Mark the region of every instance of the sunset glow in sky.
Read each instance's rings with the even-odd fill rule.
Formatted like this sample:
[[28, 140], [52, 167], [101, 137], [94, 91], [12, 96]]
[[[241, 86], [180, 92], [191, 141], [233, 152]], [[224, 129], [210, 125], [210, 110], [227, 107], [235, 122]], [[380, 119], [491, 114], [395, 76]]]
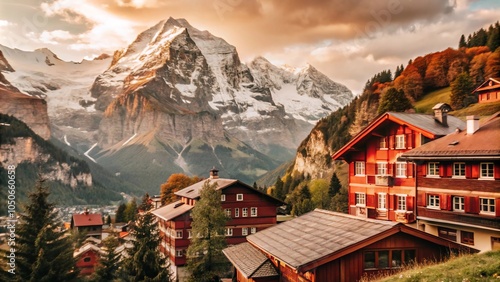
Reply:
[[13, 48], [32, 50], [43, 47], [49, 48], [62, 59], [77, 61], [104, 53], [112, 54], [115, 50], [124, 48], [135, 39], [138, 34], [163, 19], [174, 18], [184, 18], [192, 25], [201, 30], [207, 30], [236, 47], [243, 62], [247, 62], [260, 55], [277, 65], [286, 64], [299, 67], [309, 63], [336, 81], [344, 84], [357, 94], [372, 75], [384, 69], [394, 70], [397, 65], [406, 64], [410, 58], [451, 47], [456, 48], [461, 34], [466, 35], [500, 20], [500, 0], [334, 0], [327, 1], [279, 0], [77, 0], [1, 0], [0, 5], [0, 44]]

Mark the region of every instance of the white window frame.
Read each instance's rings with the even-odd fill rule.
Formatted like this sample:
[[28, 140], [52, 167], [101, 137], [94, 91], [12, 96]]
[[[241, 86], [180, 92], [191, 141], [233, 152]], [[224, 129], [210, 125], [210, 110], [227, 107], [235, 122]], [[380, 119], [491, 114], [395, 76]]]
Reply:
[[258, 208], [256, 207], [251, 207], [251, 217], [257, 217], [258, 213]]
[[404, 134], [400, 134], [395, 136], [395, 149], [406, 149], [406, 139]]
[[236, 200], [239, 201], [243, 201], [243, 194], [237, 194], [236, 196]]
[[[495, 170], [494, 163], [492, 162], [484, 162], [480, 163], [480, 179], [486, 179], [490, 180], [494, 179], [494, 168]], [[483, 169], [483, 165], [491, 166], [491, 176], [490, 173], [490, 169], [488, 166], [484, 171]], [[484, 173], [485, 171], [485, 175]]]
[[431, 162], [427, 163], [427, 177], [440, 177], [440, 173], [439, 162]]
[[396, 177], [401, 178], [407, 178], [407, 163], [405, 162], [396, 162]]
[[192, 230], [188, 230], [188, 238], [192, 238]]
[[364, 193], [355, 192], [355, 202], [356, 206], [366, 207], [366, 194]]
[[378, 193], [377, 202], [378, 200], [378, 206], [377, 206], [379, 210], [387, 210], [387, 193]]
[[379, 175], [384, 176], [388, 175], [388, 163], [386, 162], [377, 162], [376, 165], [376, 175]]
[[[407, 201], [406, 203], [407, 197], [407, 195], [396, 195], [396, 211], [406, 211], [407, 207]], [[401, 209], [402, 206], [405, 209]]]
[[[479, 198], [480, 202], [480, 213], [483, 214], [488, 214], [495, 215], [496, 210], [495, 199], [493, 198]], [[485, 206], [487, 210], [483, 210]], [[492, 209], [494, 211], [491, 211], [491, 207]]]
[[[454, 196], [452, 197], [453, 205], [453, 211], [464, 212], [465, 210], [465, 197], [461, 196]], [[458, 209], [457, 207], [458, 205]]]
[[440, 196], [435, 194], [428, 194], [427, 197], [427, 208], [434, 209], [440, 209]]
[[175, 256], [178, 257], [183, 257], [183, 250], [182, 249], [180, 250], [175, 250]]
[[379, 149], [383, 150], [387, 150], [388, 149], [387, 138], [388, 137], [381, 137], [379, 141]]
[[242, 236], [247, 236], [248, 234], [248, 229], [249, 228], [245, 227], [243, 228], [242, 229]]
[[230, 208], [226, 208], [225, 211], [226, 216], [231, 217], [231, 209]]
[[251, 234], [255, 234], [257, 232], [257, 228], [255, 227], [251, 227], [250, 232]]
[[242, 208], [242, 217], [248, 217], [248, 208]]
[[233, 228], [225, 228], [225, 236], [233, 236]]
[[221, 201], [226, 201], [226, 195], [225, 194], [221, 194]]
[[240, 216], [239, 213], [239, 208], [235, 208], [235, 217], [239, 217]]
[[365, 174], [365, 162], [363, 161], [356, 161], [355, 164], [355, 175], [358, 176], [364, 176]]
[[[455, 162], [454, 161], [453, 166], [452, 178], [462, 178], [460, 179], [466, 178], [466, 164], [463, 162]], [[458, 171], [459, 173], [460, 174], [455, 173]], [[463, 171], [463, 175], [462, 173]], [[458, 170], [457, 169], [458, 167]]]
[[175, 238], [182, 239], [183, 237], [183, 230], [175, 230]]

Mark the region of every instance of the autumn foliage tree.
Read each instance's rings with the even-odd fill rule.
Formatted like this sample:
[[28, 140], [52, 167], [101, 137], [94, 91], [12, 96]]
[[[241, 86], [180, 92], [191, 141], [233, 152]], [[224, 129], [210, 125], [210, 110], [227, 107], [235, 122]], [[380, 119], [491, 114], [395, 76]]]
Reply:
[[178, 174], [173, 174], [169, 177], [165, 183], [161, 185], [161, 201], [162, 205], [168, 204], [173, 202], [177, 199], [174, 193], [182, 189], [198, 182], [202, 180], [202, 179], [196, 176], [192, 177], [186, 175], [181, 173], [176, 173]]

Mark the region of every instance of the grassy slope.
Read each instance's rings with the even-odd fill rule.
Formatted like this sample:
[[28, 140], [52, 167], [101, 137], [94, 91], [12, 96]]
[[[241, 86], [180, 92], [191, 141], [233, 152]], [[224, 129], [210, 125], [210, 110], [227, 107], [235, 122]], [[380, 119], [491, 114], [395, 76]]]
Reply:
[[411, 267], [407, 270], [390, 276], [379, 279], [377, 281], [391, 282], [392, 281], [434, 281], [500, 281], [500, 251], [494, 251], [473, 255], [465, 255], [450, 259], [449, 261], [443, 263], [426, 265], [418, 265]]

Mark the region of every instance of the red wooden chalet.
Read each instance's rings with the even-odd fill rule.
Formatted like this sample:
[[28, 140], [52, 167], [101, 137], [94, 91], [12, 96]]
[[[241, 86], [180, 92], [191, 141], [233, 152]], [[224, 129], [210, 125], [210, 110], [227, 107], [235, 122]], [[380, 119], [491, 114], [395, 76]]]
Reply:
[[98, 239], [102, 239], [102, 230], [103, 222], [101, 214], [91, 214], [87, 209], [84, 213], [78, 214], [73, 214], [71, 222], [71, 229], [80, 232], [85, 232], [87, 237], [94, 237]]
[[491, 102], [500, 101], [500, 78], [490, 78], [487, 80], [474, 90], [473, 93], [477, 93], [478, 97], [478, 103], [486, 103]]
[[227, 248], [223, 251], [235, 268], [236, 281], [308, 281], [313, 282], [358, 281], [362, 277], [385, 273], [401, 269], [405, 264], [418, 263], [428, 260], [439, 261], [446, 259], [451, 252], [478, 252], [476, 250], [407, 226], [401, 223], [362, 218], [356, 216], [317, 209], [309, 213], [267, 229], [247, 237], [248, 242]]
[[95, 268], [98, 263], [99, 259], [103, 252], [99, 247], [95, 245], [91, 242], [88, 242], [74, 252], [73, 256], [77, 259], [76, 266], [80, 270], [79, 275], [82, 276], [87, 276], [93, 274], [95, 270]]
[[479, 118], [474, 116], [467, 117], [467, 130], [455, 132], [414, 149], [403, 154], [400, 159], [416, 162], [417, 166], [417, 217], [419, 229], [485, 251], [496, 249], [500, 249], [500, 112], [492, 116], [479, 127]]
[[238, 180], [218, 178], [218, 170], [212, 169], [208, 180], [200, 181], [175, 193], [180, 200], [157, 209], [151, 212], [157, 217], [162, 240], [160, 249], [170, 260], [172, 271], [178, 280], [183, 280], [188, 275], [183, 267], [186, 263], [186, 253], [191, 237], [191, 221], [190, 212], [200, 198], [200, 192], [206, 181], [217, 184], [217, 189], [222, 191], [221, 200], [222, 207], [231, 220], [227, 221], [225, 236], [228, 245], [238, 244], [246, 241], [246, 236], [267, 228], [277, 223], [277, 207], [284, 205], [285, 203], [266, 194]]
[[422, 114], [389, 112], [380, 116], [372, 122], [332, 156], [333, 160], [345, 160], [349, 166], [348, 182], [349, 198], [349, 213], [356, 216], [409, 223], [415, 221], [415, 187], [414, 168], [413, 164], [403, 161], [398, 161], [398, 157], [405, 152], [433, 140], [453, 132], [458, 128], [465, 129], [465, 123], [452, 116], [448, 116], [447, 111], [451, 109], [448, 104], [439, 103], [434, 108], [435, 116]]

